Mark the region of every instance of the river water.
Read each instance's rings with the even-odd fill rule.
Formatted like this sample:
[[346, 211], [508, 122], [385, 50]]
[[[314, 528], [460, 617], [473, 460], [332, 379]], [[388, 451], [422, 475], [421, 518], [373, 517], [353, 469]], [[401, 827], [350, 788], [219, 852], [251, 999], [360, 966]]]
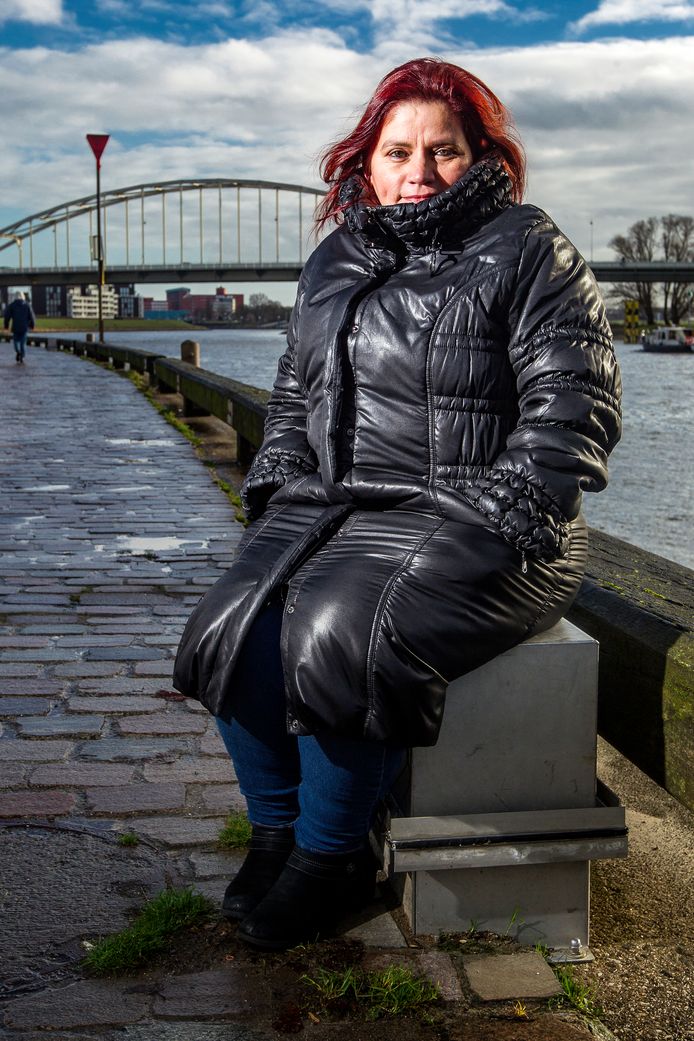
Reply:
[[[616, 344], [624, 385], [624, 434], [610, 460], [610, 484], [602, 494], [584, 496], [584, 511], [590, 525], [694, 569], [694, 546], [691, 534], [694, 523], [694, 467], [691, 460], [694, 441], [694, 353], [657, 355], [643, 352], [637, 345]], [[284, 337], [277, 331], [227, 329], [190, 332], [201, 344], [201, 367], [258, 387], [271, 388], [279, 356], [284, 348]], [[113, 342], [132, 345], [179, 357], [184, 332], [144, 332], [113, 334]]]

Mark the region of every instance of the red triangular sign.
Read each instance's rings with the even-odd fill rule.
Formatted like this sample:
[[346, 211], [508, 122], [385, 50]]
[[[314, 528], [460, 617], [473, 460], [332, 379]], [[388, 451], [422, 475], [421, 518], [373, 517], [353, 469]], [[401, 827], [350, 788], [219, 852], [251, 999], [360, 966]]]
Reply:
[[110, 135], [98, 134], [87, 134], [86, 138], [97, 161], [98, 162], [109, 140]]

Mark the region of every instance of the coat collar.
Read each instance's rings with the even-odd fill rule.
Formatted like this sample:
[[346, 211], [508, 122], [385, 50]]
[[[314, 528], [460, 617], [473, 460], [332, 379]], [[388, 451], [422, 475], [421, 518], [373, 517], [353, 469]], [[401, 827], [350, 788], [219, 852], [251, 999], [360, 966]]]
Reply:
[[359, 202], [361, 187], [356, 177], [346, 182], [340, 194], [340, 204], [345, 207], [345, 223], [350, 231], [363, 237], [372, 246], [393, 248], [396, 239], [409, 251], [426, 252], [461, 240], [477, 227], [485, 223], [508, 206], [511, 201], [511, 182], [500, 158], [491, 154], [477, 162], [456, 182], [444, 191], [418, 203], [405, 203], [389, 206], [369, 207]]

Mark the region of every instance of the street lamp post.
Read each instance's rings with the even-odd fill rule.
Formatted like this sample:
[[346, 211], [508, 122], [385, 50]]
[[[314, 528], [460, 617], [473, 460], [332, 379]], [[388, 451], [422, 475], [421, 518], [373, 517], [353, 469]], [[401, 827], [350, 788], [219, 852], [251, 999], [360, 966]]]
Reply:
[[98, 288], [98, 312], [99, 342], [104, 342], [103, 306], [102, 299], [103, 287], [105, 280], [104, 262], [101, 225], [100, 173], [101, 157], [109, 140], [109, 135], [97, 134], [87, 134], [86, 137], [96, 161], [96, 196], [97, 218]]

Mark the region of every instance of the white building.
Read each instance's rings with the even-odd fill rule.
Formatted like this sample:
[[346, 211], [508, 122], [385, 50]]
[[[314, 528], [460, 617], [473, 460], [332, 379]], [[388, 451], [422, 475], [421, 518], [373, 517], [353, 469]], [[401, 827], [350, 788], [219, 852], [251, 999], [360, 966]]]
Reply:
[[[70, 287], [67, 292], [67, 317], [78, 319], [98, 319], [99, 311], [98, 285], [88, 285], [79, 287]], [[116, 288], [111, 285], [103, 285], [102, 290], [102, 315], [104, 319], [112, 319], [118, 317], [119, 311], [119, 298]]]

